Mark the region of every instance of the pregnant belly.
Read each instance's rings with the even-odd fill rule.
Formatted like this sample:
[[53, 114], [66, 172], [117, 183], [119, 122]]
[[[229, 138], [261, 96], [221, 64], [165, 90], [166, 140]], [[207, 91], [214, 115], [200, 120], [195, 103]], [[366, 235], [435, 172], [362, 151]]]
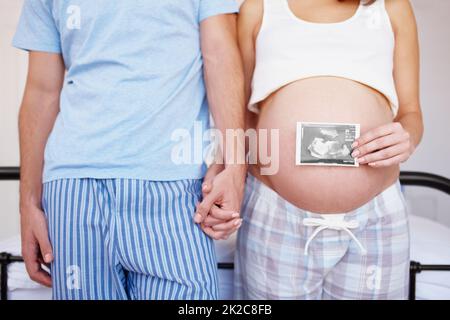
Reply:
[[[358, 168], [348, 167], [335, 167], [297, 166], [295, 162], [296, 148], [296, 130], [297, 122], [315, 122], [348, 123], [361, 124], [361, 135], [369, 130], [392, 121], [392, 114], [388, 102], [384, 96], [372, 89], [359, 83], [341, 78], [325, 77], [318, 77], [295, 82], [279, 90], [260, 105], [261, 111], [257, 124], [257, 129], [278, 130], [280, 139], [276, 142], [269, 139], [267, 149], [272, 158], [272, 162], [264, 167], [278, 168], [273, 175], [261, 175], [262, 164], [251, 167], [251, 173], [274, 190], [284, 198], [298, 207], [310, 211], [318, 213], [345, 213], [362, 206], [395, 182], [399, 174], [399, 166], [375, 169], [365, 165]], [[278, 163], [273, 162], [278, 158]]]

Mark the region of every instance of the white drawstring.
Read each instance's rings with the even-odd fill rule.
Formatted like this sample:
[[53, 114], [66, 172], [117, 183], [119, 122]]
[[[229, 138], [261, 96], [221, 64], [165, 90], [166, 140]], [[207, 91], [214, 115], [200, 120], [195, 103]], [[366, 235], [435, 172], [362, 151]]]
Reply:
[[308, 249], [311, 242], [318, 234], [324, 230], [329, 229], [340, 231], [345, 231], [356, 243], [359, 247], [361, 251], [362, 255], [366, 255], [367, 251], [361, 243], [356, 237], [350, 229], [355, 229], [359, 227], [359, 223], [357, 220], [347, 221], [343, 219], [336, 219], [331, 216], [326, 218], [305, 218], [303, 221], [303, 225], [309, 227], [317, 227], [311, 236], [307, 241], [305, 246], [304, 253], [306, 255], [308, 255]]

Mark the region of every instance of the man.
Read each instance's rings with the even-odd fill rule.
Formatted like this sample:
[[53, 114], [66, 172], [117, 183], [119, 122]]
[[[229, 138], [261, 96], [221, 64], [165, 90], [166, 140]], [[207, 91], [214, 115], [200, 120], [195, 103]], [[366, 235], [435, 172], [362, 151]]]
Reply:
[[[208, 128], [209, 114], [207, 100], [216, 125], [222, 132], [243, 127], [243, 83], [242, 69], [236, 38], [235, 14], [238, 8], [234, 0], [147, 0], [143, 1], [75, 0], [26, 0], [13, 45], [29, 52], [29, 74], [20, 114], [22, 247], [27, 269], [32, 279], [47, 286], [52, 286], [54, 299], [214, 299], [218, 298], [216, 267], [212, 238], [219, 239], [226, 238], [240, 226], [239, 212], [245, 173], [245, 167], [225, 160], [225, 171], [213, 166], [209, 172], [208, 187], [210, 205], [195, 216], [195, 206], [200, 200], [205, 169], [203, 164], [194, 163], [178, 165], [171, 160], [171, 153], [175, 144], [170, 137], [175, 130], [184, 129], [192, 133], [197, 122]], [[206, 220], [205, 210], [213, 221], [202, 229], [196, 224]], [[51, 275], [46, 272], [43, 265], [51, 266]]]

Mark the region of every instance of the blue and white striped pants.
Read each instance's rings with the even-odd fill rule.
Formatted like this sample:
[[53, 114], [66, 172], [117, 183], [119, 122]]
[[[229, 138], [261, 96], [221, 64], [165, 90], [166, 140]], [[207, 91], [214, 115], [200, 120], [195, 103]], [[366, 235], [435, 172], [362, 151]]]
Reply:
[[172, 182], [160, 182], [120, 179], [101, 180], [93, 179], [63, 179], [44, 184], [43, 205], [48, 221], [50, 239], [54, 250], [55, 260], [51, 267], [51, 273], [53, 281], [53, 297], [58, 300], [75, 299], [92, 299], [181, 300], [218, 299], [216, 260], [213, 243], [193, 221], [195, 206], [201, 195], [201, 180], [187, 180]]

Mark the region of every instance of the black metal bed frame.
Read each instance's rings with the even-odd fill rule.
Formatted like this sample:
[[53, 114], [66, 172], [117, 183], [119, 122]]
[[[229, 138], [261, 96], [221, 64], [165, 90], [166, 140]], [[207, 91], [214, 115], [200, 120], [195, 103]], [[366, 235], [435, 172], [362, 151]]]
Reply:
[[[402, 186], [414, 186], [425, 187], [441, 191], [450, 196], [450, 180], [444, 177], [432, 174], [419, 172], [401, 172], [400, 179]], [[422, 264], [415, 261], [411, 261], [410, 270], [410, 275], [409, 300], [415, 300], [416, 296], [416, 275], [424, 271], [450, 271], [450, 265], [436, 265]], [[1, 292], [0, 296], [0, 300], [7, 300], [8, 277], [7, 272], [8, 266], [13, 263], [23, 262], [23, 258], [6, 253], [0, 253], [0, 288]], [[0, 181], [11, 181], [20, 179], [20, 169], [17, 167], [0, 167]], [[230, 270], [234, 269], [234, 263], [219, 263], [217, 268]]]

